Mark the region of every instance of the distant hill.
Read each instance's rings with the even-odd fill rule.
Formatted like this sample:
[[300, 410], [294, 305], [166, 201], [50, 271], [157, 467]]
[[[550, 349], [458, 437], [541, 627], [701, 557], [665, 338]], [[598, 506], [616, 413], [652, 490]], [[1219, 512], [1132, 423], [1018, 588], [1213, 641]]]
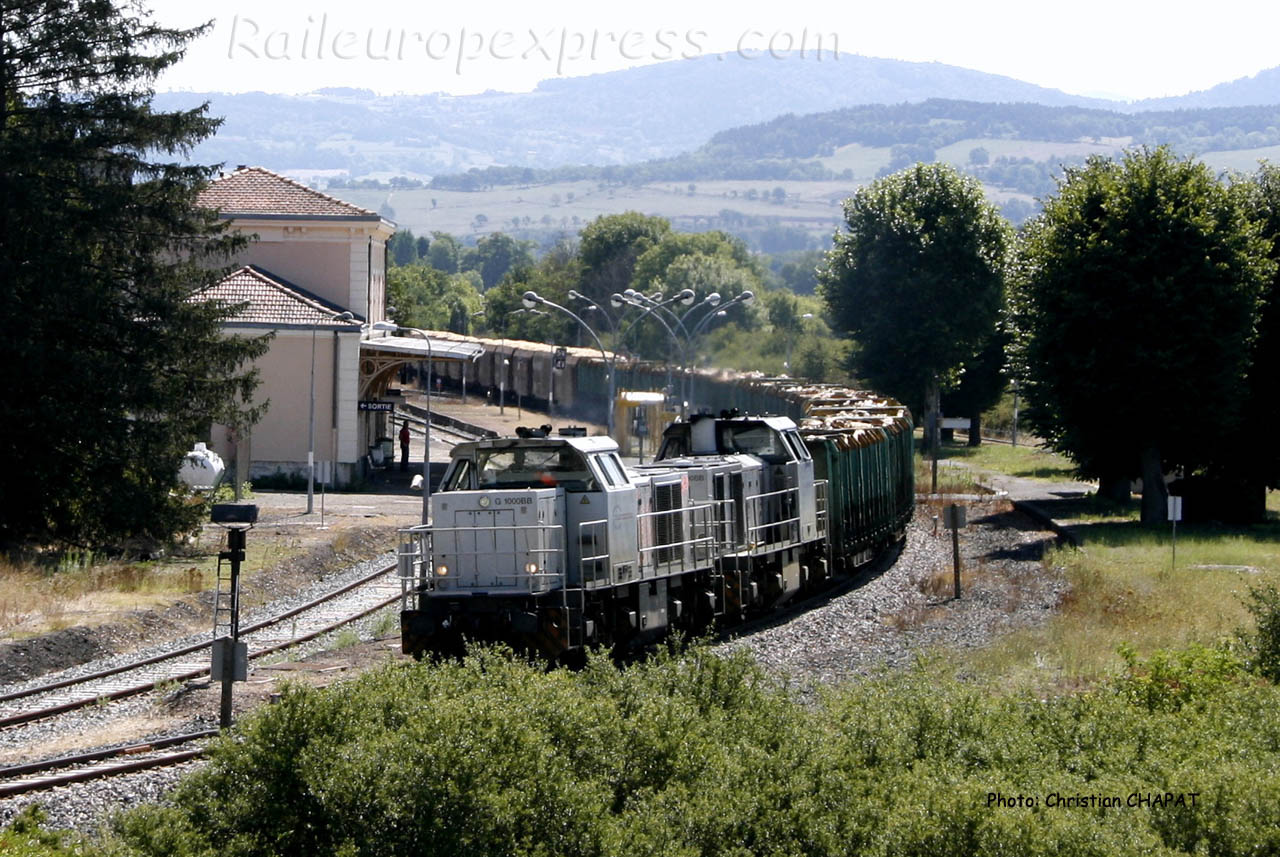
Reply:
[[1280, 66], [1262, 71], [1255, 75], [1220, 84], [1209, 89], [1175, 97], [1142, 100], [1132, 103], [1129, 108], [1135, 110], [1173, 110], [1193, 108], [1238, 107], [1257, 105], [1271, 105], [1280, 103]]
[[330, 89], [302, 96], [255, 93], [161, 93], [156, 106], [172, 110], [211, 101], [213, 113], [227, 119], [217, 136], [198, 147], [194, 158], [208, 162], [257, 163], [296, 173], [328, 171], [364, 175], [432, 175], [497, 164], [542, 167], [576, 164], [619, 164], [671, 156], [700, 147], [716, 132], [792, 113], [811, 113], [869, 103], [892, 104], [938, 98], [1115, 108], [1112, 102], [1075, 96], [1004, 77], [938, 63], [917, 63], [844, 54], [820, 58], [808, 56], [705, 56], [603, 74], [543, 81], [532, 93], [487, 93], [469, 96], [427, 95], [376, 96], [364, 90]]
[[[1053, 189], [1051, 173], [1062, 164], [1078, 162], [1091, 153], [1111, 154], [1133, 145], [1170, 145], [1180, 153], [1251, 152], [1280, 144], [1280, 105], [1124, 113], [1112, 110], [1022, 103], [1000, 104], [931, 98], [925, 102], [859, 106], [805, 115], [786, 114], [765, 122], [717, 132], [706, 144], [687, 154], [624, 165], [565, 166], [550, 169], [498, 166], [433, 177], [430, 188], [473, 191], [489, 187], [584, 181], [633, 184], [719, 180], [814, 180], [865, 179], [842, 150], [886, 150], [873, 175], [886, 173], [918, 161], [955, 160], [957, 147], [966, 158], [973, 149], [973, 172], [988, 180], [999, 176], [999, 185], [1034, 196]], [[1008, 146], [1010, 142], [1035, 143], [1036, 147]]]

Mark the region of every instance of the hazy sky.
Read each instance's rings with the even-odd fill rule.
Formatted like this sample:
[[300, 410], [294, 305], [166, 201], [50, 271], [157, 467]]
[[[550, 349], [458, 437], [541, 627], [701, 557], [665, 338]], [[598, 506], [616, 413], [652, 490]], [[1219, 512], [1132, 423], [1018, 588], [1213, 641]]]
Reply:
[[738, 51], [778, 51], [807, 49], [806, 61], [839, 61], [835, 52], [918, 61], [935, 61], [1008, 76], [1073, 93], [1132, 99], [1183, 94], [1280, 65], [1280, 4], [1241, 0], [1144, 2], [1079, 0], [1055, 3], [1033, 0], [818, 2], [811, 0], [716, 3], [662, 0], [606, 5], [600, 2], [403, 2], [393, 0], [359, 3], [324, 0], [216, 0], [195, 5], [188, 0], [151, 0], [157, 17], [166, 24], [186, 26], [214, 18], [214, 27], [160, 83], [162, 89], [304, 92], [327, 86], [365, 87], [383, 93], [526, 91], [541, 79], [584, 75], [663, 60]]

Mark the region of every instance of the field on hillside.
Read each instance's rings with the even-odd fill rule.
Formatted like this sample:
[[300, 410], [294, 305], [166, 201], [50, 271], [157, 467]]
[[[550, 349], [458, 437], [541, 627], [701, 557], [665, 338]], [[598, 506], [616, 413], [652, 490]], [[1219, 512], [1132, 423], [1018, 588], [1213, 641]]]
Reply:
[[[719, 228], [734, 232], [744, 227], [778, 226], [805, 231], [814, 246], [826, 247], [832, 234], [841, 224], [841, 202], [890, 163], [890, 148], [853, 144], [841, 147], [832, 156], [816, 159], [832, 171], [851, 170], [853, 179], [827, 181], [781, 180], [722, 180], [616, 185], [584, 180], [517, 186], [504, 186], [473, 192], [424, 188], [404, 190], [335, 189], [332, 194], [381, 213], [418, 235], [437, 230], [472, 239], [497, 230], [544, 239], [562, 231], [573, 235], [598, 216], [632, 210], [669, 219], [678, 230], [691, 231]], [[1103, 138], [1095, 142], [1064, 142], [969, 138], [937, 150], [937, 160], [966, 168], [971, 150], [984, 147], [992, 160], [1003, 157], [1053, 163], [1094, 154], [1119, 157], [1129, 138]], [[1216, 169], [1254, 170], [1259, 159], [1280, 160], [1280, 146], [1205, 153], [1201, 158]], [[986, 187], [988, 198], [998, 206], [1014, 199], [1034, 205], [1033, 195], [1004, 188]], [[779, 202], [777, 189], [781, 188], [786, 200]]]
[[1064, 142], [998, 139], [990, 138], [972, 138], [959, 141], [937, 150], [937, 160], [961, 167], [968, 166], [970, 153], [974, 148], [982, 148], [986, 150], [991, 160], [1002, 157], [1017, 159], [1027, 158], [1033, 161], [1057, 161], [1064, 158], [1084, 157], [1093, 154], [1116, 156], [1131, 142], [1131, 138], [1104, 138], [1097, 142]]
[[[577, 231], [598, 216], [632, 210], [668, 218], [680, 230], [706, 229], [727, 210], [751, 218], [777, 218], [781, 225], [801, 228], [826, 241], [841, 219], [840, 202], [855, 190], [857, 182], [759, 181], [709, 181], [689, 183], [657, 183], [640, 186], [611, 186], [585, 181], [502, 187], [476, 192], [419, 189], [395, 191], [336, 189], [332, 193], [356, 204], [384, 212], [401, 227], [422, 235], [434, 231], [477, 237], [489, 232], [528, 229]], [[785, 203], [773, 202], [776, 187], [785, 190]]]
[[1275, 163], [1280, 163], [1280, 146], [1270, 146], [1258, 148], [1238, 150], [1205, 152], [1200, 158], [1218, 170], [1237, 170], [1248, 173], [1252, 173], [1257, 169], [1259, 161], [1266, 160]]

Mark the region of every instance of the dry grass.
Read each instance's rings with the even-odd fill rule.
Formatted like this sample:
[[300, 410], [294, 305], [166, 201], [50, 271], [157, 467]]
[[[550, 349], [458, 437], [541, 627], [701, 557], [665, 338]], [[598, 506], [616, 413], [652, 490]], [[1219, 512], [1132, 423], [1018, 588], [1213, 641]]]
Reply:
[[[222, 532], [210, 529], [195, 544], [184, 547], [181, 554], [146, 562], [86, 559], [82, 564], [64, 561], [61, 567], [0, 558], [0, 639], [25, 638], [76, 625], [95, 626], [117, 619], [124, 613], [141, 608], [162, 607], [184, 596], [214, 587]], [[245, 563], [245, 579], [302, 550], [297, 538], [272, 539], [250, 540]]]
[[58, 732], [42, 740], [35, 740], [21, 745], [0, 749], [0, 765], [9, 765], [40, 758], [48, 758], [88, 751], [92, 749], [137, 741], [140, 735], [155, 734], [173, 730], [183, 720], [179, 717], [160, 715], [139, 715], [75, 733]]
[[[979, 485], [972, 469], [951, 462], [940, 460], [938, 464], [938, 479], [937, 494], [969, 494], [980, 493], [984, 490]], [[915, 485], [917, 495], [928, 495], [932, 490], [932, 460], [917, 453], [915, 460]]]
[[1168, 534], [1124, 524], [1094, 532], [1084, 548], [1057, 548], [1046, 553], [1045, 564], [1062, 572], [1071, 586], [1056, 615], [1044, 625], [1014, 633], [966, 659], [968, 668], [1003, 685], [1018, 684], [1046, 691], [1084, 687], [1117, 670], [1122, 664], [1117, 652], [1122, 644], [1132, 645], [1144, 658], [1156, 649], [1184, 647], [1192, 642], [1212, 645], [1251, 623], [1241, 601], [1252, 584], [1280, 581], [1279, 533], [1274, 526], [1248, 532], [1223, 532], [1206, 529], [1178, 535], [1177, 566], [1173, 568]]
[[[955, 575], [953, 567], [949, 567], [936, 569], [929, 574], [914, 581], [917, 589], [923, 594], [936, 601], [954, 598], [955, 588]], [[974, 586], [980, 575], [980, 571], [962, 564], [960, 577], [962, 594]]]

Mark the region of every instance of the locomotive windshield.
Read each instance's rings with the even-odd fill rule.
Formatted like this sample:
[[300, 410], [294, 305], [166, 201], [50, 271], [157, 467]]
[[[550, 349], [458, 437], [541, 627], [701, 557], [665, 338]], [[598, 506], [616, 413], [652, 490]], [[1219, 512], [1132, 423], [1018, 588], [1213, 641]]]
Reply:
[[758, 457], [769, 463], [784, 463], [793, 460], [793, 455], [787, 446], [780, 432], [766, 425], [759, 423], [744, 423], [726, 422], [718, 426], [719, 432], [718, 447], [725, 452], [750, 454]]
[[494, 489], [514, 489], [560, 487], [575, 491], [597, 491], [596, 481], [583, 455], [577, 450], [564, 444], [543, 447], [527, 446], [498, 449], [477, 449], [474, 457], [463, 459], [451, 472], [440, 489], [444, 491]]

